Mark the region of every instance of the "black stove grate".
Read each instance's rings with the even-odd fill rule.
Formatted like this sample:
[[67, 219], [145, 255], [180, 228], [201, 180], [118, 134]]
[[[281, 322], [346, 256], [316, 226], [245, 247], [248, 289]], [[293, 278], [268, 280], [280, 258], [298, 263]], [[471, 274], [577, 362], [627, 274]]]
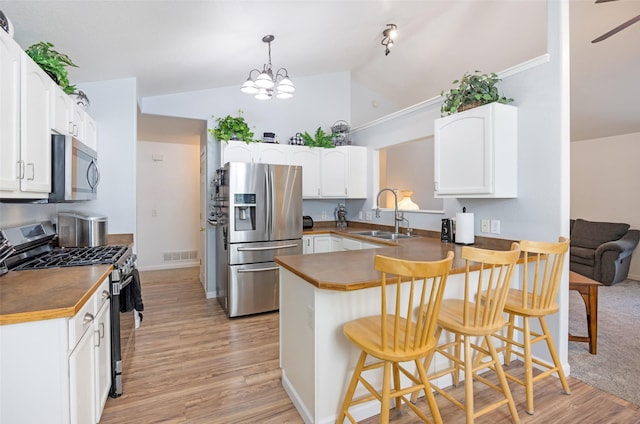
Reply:
[[98, 246], [96, 247], [69, 247], [71, 248], [58, 247], [54, 248], [50, 251], [36, 258], [18, 266], [13, 270], [21, 270], [42, 269], [60, 267], [83, 266], [105, 264], [115, 264], [126, 251], [126, 246]]

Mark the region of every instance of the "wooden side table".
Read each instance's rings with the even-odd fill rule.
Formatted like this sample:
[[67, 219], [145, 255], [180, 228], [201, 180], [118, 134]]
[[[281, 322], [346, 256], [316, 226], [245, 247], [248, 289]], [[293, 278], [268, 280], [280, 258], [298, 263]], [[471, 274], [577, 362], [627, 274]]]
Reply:
[[569, 289], [578, 291], [580, 294], [585, 304], [587, 317], [588, 336], [576, 336], [569, 334], [569, 341], [585, 342], [589, 342], [589, 352], [595, 355], [597, 351], [597, 319], [598, 297], [598, 288], [601, 283], [577, 273], [570, 271], [569, 276]]

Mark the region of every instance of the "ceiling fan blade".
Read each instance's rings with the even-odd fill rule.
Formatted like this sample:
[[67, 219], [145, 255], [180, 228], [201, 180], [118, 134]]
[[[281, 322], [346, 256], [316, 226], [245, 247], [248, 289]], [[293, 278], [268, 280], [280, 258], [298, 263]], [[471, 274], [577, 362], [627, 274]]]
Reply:
[[635, 17], [618, 26], [597, 38], [593, 40], [592, 39], [592, 43], [596, 43], [606, 39], [622, 30], [639, 21], [640, 21], [640, 15], [639, 15]]
[[614, 1], [618, 1], [616, 0], [596, 0], [595, 2], [596, 4], [608, 2]]

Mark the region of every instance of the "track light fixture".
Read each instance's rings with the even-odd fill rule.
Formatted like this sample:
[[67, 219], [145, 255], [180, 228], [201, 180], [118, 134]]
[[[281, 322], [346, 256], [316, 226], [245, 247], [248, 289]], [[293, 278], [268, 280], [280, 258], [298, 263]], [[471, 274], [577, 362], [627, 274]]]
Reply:
[[[267, 100], [272, 98], [274, 93], [274, 86], [276, 92], [275, 97], [281, 99], [287, 99], [292, 97], [295, 90], [295, 86], [288, 76], [288, 71], [284, 68], [279, 68], [274, 77], [272, 69], [271, 56], [271, 48], [270, 43], [276, 38], [272, 35], [267, 35], [262, 38], [262, 41], [268, 44], [268, 64], [264, 64], [262, 71], [255, 69], [251, 70], [247, 79], [241, 88], [241, 92], [248, 94], [253, 94], [256, 99], [263, 100]], [[252, 76], [254, 72], [259, 73], [254, 80]]]
[[390, 53], [390, 49], [393, 47], [395, 39], [397, 36], [397, 26], [394, 24], [387, 24], [387, 28], [383, 32], [383, 38], [381, 42], [382, 45], [385, 46], [385, 57]]

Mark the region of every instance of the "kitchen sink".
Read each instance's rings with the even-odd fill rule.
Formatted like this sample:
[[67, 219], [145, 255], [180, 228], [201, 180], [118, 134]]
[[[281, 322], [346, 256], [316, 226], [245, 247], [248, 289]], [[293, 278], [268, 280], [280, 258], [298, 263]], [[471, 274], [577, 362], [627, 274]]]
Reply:
[[393, 240], [415, 237], [416, 236], [398, 233], [393, 233], [385, 231], [373, 230], [369, 230], [371, 231], [367, 231], [355, 232], [354, 234], [373, 237], [382, 239]]
[[366, 236], [377, 237], [382, 234], [390, 234], [392, 233], [376, 230], [369, 230], [371, 231], [367, 231], [355, 232], [354, 234]]

